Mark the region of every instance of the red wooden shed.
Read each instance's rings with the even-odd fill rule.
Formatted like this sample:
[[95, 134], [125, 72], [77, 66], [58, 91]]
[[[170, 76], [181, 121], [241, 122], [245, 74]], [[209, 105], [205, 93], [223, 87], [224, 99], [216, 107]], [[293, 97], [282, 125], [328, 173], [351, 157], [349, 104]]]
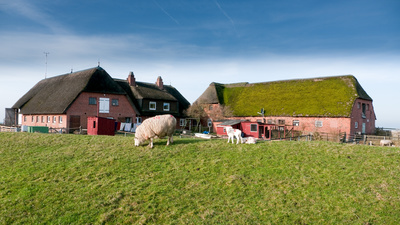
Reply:
[[102, 117], [88, 117], [87, 121], [88, 121], [87, 127], [87, 131], [88, 135], [109, 135], [114, 136], [115, 134], [116, 125], [116, 121], [113, 119], [106, 118]]
[[273, 139], [278, 139], [286, 137], [286, 132], [287, 128], [285, 124], [272, 124], [264, 123], [259, 121], [239, 120], [229, 120], [221, 123], [216, 126], [217, 130], [217, 135], [227, 135], [226, 130], [227, 127], [231, 127], [241, 130], [245, 137], [251, 137], [270, 140]]

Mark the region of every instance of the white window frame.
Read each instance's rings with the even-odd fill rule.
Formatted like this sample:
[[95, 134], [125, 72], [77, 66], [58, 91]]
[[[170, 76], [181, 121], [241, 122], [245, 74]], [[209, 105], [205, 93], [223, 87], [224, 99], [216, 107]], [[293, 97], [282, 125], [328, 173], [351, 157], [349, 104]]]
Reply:
[[181, 127], [185, 126], [186, 119], [180, 119], [180, 125]]
[[358, 122], [355, 122], [355, 127], [357, 130], [358, 126]]
[[142, 122], [142, 118], [140, 117], [136, 117], [136, 122], [137, 124], [141, 124]]
[[170, 103], [163, 103], [163, 111], [170, 111]]
[[293, 120], [293, 126], [299, 126], [300, 122], [299, 120]]
[[[156, 110], [156, 102], [152, 101], [150, 101], [149, 104], [149, 110]], [[154, 107], [151, 106], [154, 105]]]
[[51, 123], [51, 117], [49, 116], [47, 116], [47, 123]]
[[53, 117], [53, 123], [56, 123], [56, 118], [58, 117], [54, 116]]
[[317, 120], [315, 122], [315, 127], [323, 127], [323, 121]]

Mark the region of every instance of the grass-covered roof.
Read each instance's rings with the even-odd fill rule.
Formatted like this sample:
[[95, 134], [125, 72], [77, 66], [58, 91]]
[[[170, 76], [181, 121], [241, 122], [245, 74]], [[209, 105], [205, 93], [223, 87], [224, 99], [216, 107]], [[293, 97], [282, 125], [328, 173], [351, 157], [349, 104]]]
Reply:
[[354, 101], [359, 98], [373, 101], [363, 89], [354, 76], [349, 75], [347, 76], [341, 76], [306, 79], [280, 81], [260, 83], [248, 83], [226, 84], [212, 83], [197, 101], [200, 103], [205, 103], [212, 104], [219, 103], [230, 107], [235, 116], [259, 116], [260, 109], [264, 108], [266, 116], [318, 116], [341, 117], [350, 117]]

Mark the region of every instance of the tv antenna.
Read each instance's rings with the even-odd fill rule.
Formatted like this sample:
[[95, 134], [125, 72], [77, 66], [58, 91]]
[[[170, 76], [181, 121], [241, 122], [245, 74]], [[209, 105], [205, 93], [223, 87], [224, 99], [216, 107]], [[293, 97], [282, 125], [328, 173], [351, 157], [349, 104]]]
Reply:
[[265, 123], [265, 112], [264, 108], [260, 108], [262, 109], [260, 111], [262, 112], [256, 112], [261, 115], [262, 115], [263, 119], [263, 123]]
[[46, 68], [45, 73], [45, 80], [47, 77], [47, 62], [48, 54], [51, 54], [48, 52], [43, 52], [45, 55], [46, 60], [45, 61]]

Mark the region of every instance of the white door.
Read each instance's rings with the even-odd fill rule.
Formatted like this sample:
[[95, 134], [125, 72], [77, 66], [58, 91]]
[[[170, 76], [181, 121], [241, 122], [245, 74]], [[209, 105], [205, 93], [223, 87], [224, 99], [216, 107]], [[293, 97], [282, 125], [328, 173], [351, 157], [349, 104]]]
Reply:
[[109, 113], [109, 106], [110, 108], [109, 104], [110, 106], [109, 102], [109, 98], [99, 98], [99, 113]]
[[366, 132], [366, 124], [364, 123], [362, 123], [362, 134], [365, 134]]

